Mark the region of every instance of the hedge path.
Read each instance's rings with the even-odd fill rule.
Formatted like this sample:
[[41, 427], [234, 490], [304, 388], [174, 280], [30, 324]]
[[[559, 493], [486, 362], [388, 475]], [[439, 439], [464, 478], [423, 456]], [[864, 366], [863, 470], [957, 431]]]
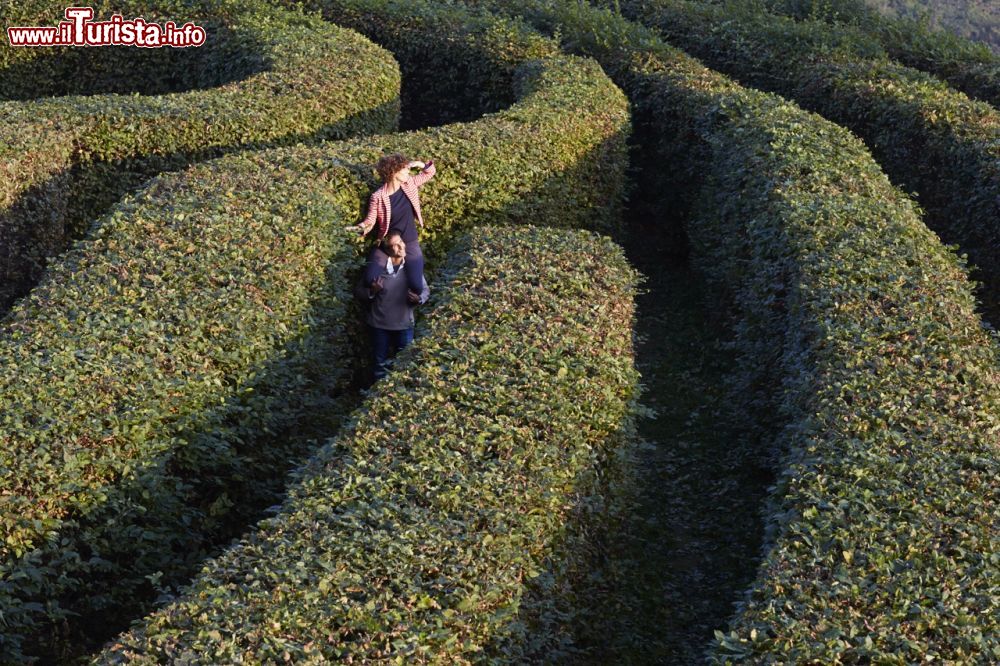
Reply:
[[[721, 307], [735, 316], [736, 348], [743, 363], [733, 405], [753, 420], [747, 429], [773, 444], [760, 450], [782, 471], [768, 510], [768, 555], [728, 634], [718, 635], [714, 660], [917, 660], [927, 654], [960, 662], [991, 651], [1000, 659], [995, 620], [996, 546], [990, 527], [997, 519], [996, 406], [1000, 404], [995, 341], [981, 327], [963, 262], [926, 230], [912, 204], [890, 184], [861, 144], [845, 132], [773, 96], [743, 89], [617, 17], [569, 2], [514, 3], [598, 57], [634, 99], [642, 129], [643, 149], [676, 169], [649, 179], [670, 186], [662, 201], [681, 204], [694, 213], [687, 226], [697, 264], [709, 279]], [[483, 655], [517, 660], [558, 638], [564, 580], [547, 569], [573, 563], [556, 558], [537, 575], [542, 594], [523, 597], [545, 631], [536, 635], [510, 615], [525, 587], [509, 580], [486, 597], [504, 610], [488, 618], [468, 611], [483, 596], [420, 597], [383, 596], [391, 615], [373, 617], [363, 599], [346, 597], [347, 614], [358, 621], [350, 649], [373, 656]], [[269, 657], [320, 655], [339, 648], [312, 641], [311, 593], [299, 584], [321, 560], [283, 570], [296, 584], [282, 590], [308, 602], [288, 608], [261, 606], [265, 616], [274, 609], [291, 621], [243, 636]], [[596, 148], [620, 160], [620, 124], [607, 123], [603, 144], [593, 140], [550, 177], [525, 178], [529, 191], [554, 198], [524, 205], [516, 196], [501, 200], [504, 220], [527, 221], [541, 212], [573, 226], [585, 218], [564, 218], [548, 185], [587, 174], [579, 159]], [[386, 475], [382, 464], [360, 477], [342, 476], [343, 467], [324, 468], [350, 502], [362, 491], [378, 499], [408, 488], [423, 489], [422, 476]], [[178, 614], [139, 625], [166, 631], [149, 639], [187, 660], [196, 656], [172, 641], [174, 620], [187, 627], [186, 603], [192, 612], [212, 600], [181, 597]], [[603, 189], [587, 203], [615, 200], [616, 170], [590, 175]], [[896, 603], [914, 593], [925, 594], [927, 579], [939, 584], [937, 604]], [[349, 148], [355, 173], [385, 145]], [[436, 470], [456, 474], [445, 447], [429, 447]], [[401, 457], [396, 470], [407, 470], [411, 449], [365, 449], [360, 451]], [[224, 651], [226, 639], [217, 629], [205, 626], [192, 642], [213, 641]], [[361, 503], [356, 514], [384, 527], [378, 505]], [[218, 569], [208, 567], [193, 589], [212, 590]], [[326, 503], [309, 506], [306, 486], [303, 519], [312, 525], [314, 509], [327, 516]], [[398, 620], [420, 628], [387, 644]], [[501, 371], [526, 372], [515, 353], [499, 364]], [[261, 525], [267, 531], [298, 519], [283, 515]], [[460, 336], [433, 347], [451, 358]], [[434, 374], [432, 363], [406, 368], [418, 377]], [[476, 349], [477, 358], [488, 359], [498, 350], [489, 342]], [[444, 251], [448, 238], [442, 234], [428, 240], [435, 252]], [[499, 553], [519, 553], [517, 540], [499, 544]], [[610, 205], [598, 223], [615, 229]], [[457, 615], [454, 634], [435, 631]], [[442, 386], [431, 381], [428, 395], [438, 402]], [[466, 524], [460, 522], [450, 542], [460, 544]], [[600, 408], [602, 402], [570, 401], [570, 405]], [[461, 301], [457, 321], [472, 324]], [[571, 286], [578, 297], [589, 283], [583, 279]], [[448, 615], [437, 598], [458, 603]], [[334, 616], [333, 632], [351, 626]], [[602, 424], [611, 429], [627, 424], [612, 418]], [[568, 377], [573, 368], [561, 366], [555, 378]], [[816, 571], [829, 572], [831, 579], [816, 581]], [[333, 457], [355, 464], [341, 449]], [[335, 538], [331, 548], [351, 548]], [[282, 549], [280, 536], [266, 541]]]
[[[983, 285], [978, 294], [988, 321], [1000, 322], [1000, 111], [986, 103], [974, 101], [934, 77], [880, 57], [881, 45], [858, 31], [817, 21], [799, 21], [725, 5], [705, 5], [685, 0], [625, 0], [619, 4], [626, 16], [651, 24], [672, 43], [746, 85], [781, 94], [847, 128], [862, 138], [896, 184], [917, 196], [927, 222], [947, 243], [958, 244], [975, 268], [973, 278]], [[612, 5], [614, 0], [602, 0], [595, 4]]]
[[[629, 432], [630, 401], [637, 388], [631, 341], [635, 275], [618, 247], [606, 238], [578, 230], [480, 227], [460, 240], [440, 276], [446, 284], [417, 341], [400, 356], [391, 375], [379, 382], [346, 428], [308, 460], [280, 512], [205, 566], [183, 595], [113, 642], [94, 663], [192, 663], [206, 656], [216, 662], [269, 662], [518, 663], [549, 659], [560, 647], [557, 636], [533, 631], [572, 612], [562, 596], [571, 564], [587, 548], [587, 532], [574, 526], [602, 506], [600, 491]], [[544, 592], [525, 605], [526, 591], [534, 586]]]
[[821, 20], [828, 23], [846, 25], [865, 32], [879, 40], [890, 57], [910, 67], [931, 73], [973, 98], [989, 103], [995, 108], [1000, 108], [1000, 54], [994, 53], [988, 45], [962, 37], [946, 29], [933, 29], [916, 20], [904, 17], [889, 17], [866, 5], [863, 0], [827, 0], [821, 5], [809, 0], [764, 0], [764, 4], [770, 11], [795, 17], [800, 20]]
[[716, 292], [716, 307], [732, 313], [741, 368], [731, 402], [746, 415], [746, 436], [762, 438], [758, 459], [772, 462], [779, 478], [765, 507], [765, 558], [727, 631], [717, 634], [712, 659], [716, 662], [915, 662], [929, 655], [968, 664], [980, 655], [1000, 658], [997, 538], [1000, 463], [996, 454], [1000, 392], [997, 338], [981, 322], [964, 261], [927, 229], [913, 203], [887, 179], [864, 145], [849, 132], [776, 96], [743, 88], [663, 43], [653, 31], [610, 12], [562, 0], [520, 0], [483, 4], [523, 14], [544, 31], [557, 31], [569, 50], [595, 56], [632, 99], [645, 164], [657, 165], [650, 178], [672, 208], [687, 205], [692, 259]]

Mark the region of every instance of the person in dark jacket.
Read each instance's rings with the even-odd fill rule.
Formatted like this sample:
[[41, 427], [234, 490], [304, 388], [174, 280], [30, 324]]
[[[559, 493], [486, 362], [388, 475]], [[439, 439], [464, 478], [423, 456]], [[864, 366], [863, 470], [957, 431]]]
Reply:
[[[374, 376], [376, 381], [386, 375], [392, 349], [398, 351], [406, 347], [413, 340], [415, 307], [426, 302], [431, 293], [425, 279], [421, 276], [421, 290], [419, 294], [409, 288], [407, 277], [406, 244], [399, 231], [389, 231], [382, 248], [377, 248], [370, 257], [368, 265], [357, 286], [355, 294], [359, 301], [368, 305], [366, 319], [370, 330], [373, 350]], [[372, 280], [367, 279], [372, 275], [376, 277]]]

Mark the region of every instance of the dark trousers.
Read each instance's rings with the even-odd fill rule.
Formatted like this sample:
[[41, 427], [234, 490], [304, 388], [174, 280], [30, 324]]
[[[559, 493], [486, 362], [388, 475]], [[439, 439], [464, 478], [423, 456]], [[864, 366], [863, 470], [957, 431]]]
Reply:
[[402, 330], [387, 330], [369, 326], [372, 334], [372, 342], [374, 361], [374, 377], [376, 381], [386, 375], [391, 354], [404, 348], [413, 341], [414, 331], [412, 327]]
[[[422, 293], [423, 283], [424, 258], [418, 240], [406, 242], [405, 263], [404, 267], [408, 288], [418, 294]], [[386, 265], [373, 261], [374, 250], [365, 268], [365, 284], [369, 285], [381, 275]]]

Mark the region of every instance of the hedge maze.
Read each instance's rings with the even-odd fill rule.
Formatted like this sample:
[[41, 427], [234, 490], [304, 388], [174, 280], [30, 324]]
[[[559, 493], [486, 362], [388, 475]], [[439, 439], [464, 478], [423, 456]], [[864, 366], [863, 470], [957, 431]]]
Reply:
[[[917, 54], [940, 36], [895, 37], [889, 23], [864, 24], [804, 10], [804, 3], [582, 2], [575, 0], [323, 0], [266, 2], [131, 0], [94, 11], [204, 23], [210, 39], [198, 49], [0, 48], [2, 317], [0, 335], [0, 663], [582, 663], [575, 645], [587, 583], [626, 504], [643, 384], [634, 360], [635, 304], [642, 278], [622, 249], [639, 199], [682, 222], [662, 232], [681, 238], [731, 335], [739, 362], [726, 389], [774, 482], [762, 507], [764, 543], [750, 588], [729, 590], [735, 608], [712, 635], [694, 636], [709, 663], [992, 663], [1000, 660], [1000, 357], [991, 323], [1000, 309], [1000, 117], [984, 92], [976, 102], [921, 69], [986, 90], [989, 62], [966, 76], [957, 71], [977, 50], [954, 42], [950, 71]], [[343, 231], [364, 214], [378, 156], [393, 151], [436, 163], [439, 174], [421, 190], [423, 244], [434, 296], [389, 377], [360, 392], [353, 373], [364, 361], [363, 331], [350, 295], [367, 246]], [[65, 7], [42, 0], [0, 6], [6, 25], [54, 25]]]

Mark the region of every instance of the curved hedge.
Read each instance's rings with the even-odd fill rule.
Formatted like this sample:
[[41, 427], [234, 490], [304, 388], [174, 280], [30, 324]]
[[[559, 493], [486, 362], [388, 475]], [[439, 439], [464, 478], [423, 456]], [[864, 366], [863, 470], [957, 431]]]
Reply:
[[[125, 18], [191, 20], [211, 30], [205, 45], [186, 49], [117, 47], [3, 48], [0, 88], [34, 90], [40, 95], [73, 92], [72, 96], [0, 103], [0, 312], [37, 282], [49, 257], [58, 255], [115, 201], [153, 175], [234, 150], [389, 131], [398, 127], [400, 74], [393, 57], [354, 32], [257, 2], [214, 0], [192, 9], [191, 4], [172, 0], [113, 2]], [[7, 25], [56, 25], [66, 5], [47, 0], [20, 4]], [[154, 96], [115, 94], [79, 95], [96, 91], [125, 92], [150, 80], [171, 81], [176, 89], [212, 87]], [[106, 18], [112, 11], [106, 2], [95, 8], [95, 17]], [[57, 90], [58, 83], [67, 79], [78, 83], [72, 90]]]
[[798, 18], [846, 24], [870, 34], [878, 39], [892, 58], [908, 66], [929, 72], [947, 81], [954, 87], [972, 97], [1000, 107], [1000, 58], [986, 44], [959, 36], [948, 30], [929, 28], [922, 22], [902, 17], [886, 17], [860, 0], [826, 0], [821, 4], [808, 0], [764, 0], [764, 4], [769, 10]]
[[[527, 58], [551, 55], [555, 52], [551, 42], [536, 35], [531, 38], [522, 37], [514, 47], [505, 28], [491, 25], [490, 17], [471, 17], [465, 8], [440, 3], [425, 11], [406, 8], [404, 3], [392, 0], [380, 2], [344, 2], [337, 0], [277, 0], [283, 7], [318, 14], [338, 25], [354, 29], [381, 45], [390, 45], [403, 73], [402, 94], [403, 117], [402, 126], [407, 129], [469, 120], [505, 108], [515, 102], [512, 76], [515, 68]], [[447, 39], [436, 39], [429, 43], [421, 43], [407, 36], [418, 33], [430, 36], [447, 34]], [[468, 81], [469, 85], [455, 85], [455, 81]], [[391, 16], [401, 16], [399, 21], [387, 20]]]
[[[72, 611], [98, 612], [121, 606], [127, 613], [159, 579], [169, 584], [199, 557], [215, 535], [232, 528], [244, 505], [258, 506], [281, 485], [277, 473], [303, 450], [287, 448], [288, 433], [317, 421], [314, 430], [329, 432], [338, 415], [332, 400], [344, 378], [344, 359], [354, 346], [345, 338], [344, 300], [357, 256], [340, 227], [358, 218], [374, 183], [370, 165], [387, 149], [433, 157], [441, 172], [423, 192], [429, 256], [443, 247], [452, 231], [489, 221], [617, 228], [629, 126], [627, 101], [593, 62], [561, 57], [528, 60], [510, 73], [518, 105], [475, 122], [406, 133], [228, 157], [159, 178], [99, 221], [90, 240], [77, 242], [29, 295], [15, 306], [0, 328], [0, 410], [2, 523], [9, 538], [2, 548], [0, 603], [7, 625], [0, 639], [4, 659], [24, 659], [25, 638]], [[479, 15], [482, 42], [494, 43], [504, 60], [517, 51], [532, 53], [543, 41], [519, 24]], [[441, 36], [440, 25], [428, 24], [403, 36], [421, 42]], [[408, 2], [398, 12], [430, 11], [430, 5]], [[577, 103], [582, 113], [567, 121], [563, 109]]]
[[1000, 599], [996, 586], [1000, 569], [996, 556], [1000, 465], [996, 445], [1000, 408], [997, 343], [980, 324], [971, 287], [960, 261], [924, 226], [904, 196], [890, 187], [859, 141], [832, 125], [805, 135], [802, 112], [776, 105], [764, 120], [738, 119], [720, 136], [704, 217], [696, 224], [721, 274], [736, 278], [745, 312], [740, 331], [762, 348], [784, 340], [775, 357], [780, 415], [788, 419], [775, 444], [787, 454], [770, 509], [772, 546], [728, 637], [722, 634], [715, 662], [728, 663], [748, 658], [785, 663], [913, 663], [929, 657], [968, 664], [986, 654], [1000, 655]]
[[[342, 284], [356, 260], [350, 246], [336, 240], [334, 221], [353, 218], [361, 192], [356, 177], [344, 168], [333, 169], [330, 181], [305, 181], [288, 163], [272, 162], [269, 156], [247, 154], [159, 177], [98, 221], [93, 234], [51, 265], [41, 283], [12, 309], [0, 326], [0, 520], [5, 538], [0, 547], [0, 606], [5, 622], [0, 638], [0, 661], [17, 661], [25, 638], [74, 612], [85, 625], [98, 613], [126, 613], [154, 589], [146, 576], [160, 571], [166, 582], [196, 562], [210, 542], [226, 536], [240, 517], [281, 492], [280, 479], [271, 478], [305, 450], [302, 440], [279, 447], [267, 436], [297, 427], [304, 416], [338, 411], [334, 400], [347, 379], [345, 325], [350, 288]], [[58, 639], [31, 639], [35, 651]]]
[[846, 131], [775, 96], [742, 88], [660, 41], [653, 32], [607, 11], [558, 0], [507, 0], [482, 4], [524, 14], [541, 28], [556, 29], [569, 48], [595, 56], [649, 118], [636, 126], [640, 141], [655, 146], [653, 165], [676, 164], [674, 188], [698, 191], [689, 227], [695, 261], [734, 309], [747, 393], [757, 425], [771, 429], [773, 450], [760, 455], [780, 454], [781, 475], [768, 508], [767, 556], [728, 633], [718, 633], [711, 658], [716, 663], [913, 663], [927, 659], [969, 663], [1000, 658], [1000, 607], [996, 525], [1000, 519], [1000, 473], [996, 445], [1000, 411], [997, 341], [983, 329], [962, 261], [924, 226], [914, 205], [887, 180], [862, 143]]
[[601, 479], [626, 430], [638, 378], [632, 363], [633, 298], [637, 277], [614, 242], [586, 232], [484, 227], [460, 241], [441, 278], [449, 280], [422, 336], [402, 354], [394, 372], [377, 386], [345, 431], [325, 445], [304, 467], [280, 513], [207, 565], [182, 596], [113, 643], [96, 663], [165, 663], [209, 658], [215, 662], [352, 661], [396, 660], [400, 663], [468, 663], [494, 659], [507, 663], [547, 655], [549, 646], [525, 644], [540, 609], [522, 606], [527, 587], [557, 588], [578, 544], [567, 538], [567, 520], [596, 508]]
[[991, 320], [1000, 322], [1000, 159], [1000, 112], [987, 104], [971, 100], [927, 74], [881, 59], [866, 60], [858, 56], [858, 41], [865, 39], [858, 31], [817, 22], [796, 22], [788, 18], [678, 0], [626, 0], [621, 7], [630, 17], [642, 19], [659, 28], [669, 40], [744, 83], [790, 96], [803, 106], [853, 130], [864, 139], [894, 181], [908, 191], [917, 190], [928, 222], [947, 242], [960, 244], [978, 270], [974, 275], [985, 287], [980, 296]]
[[[93, 21], [106, 19], [112, 13], [122, 13], [124, 20], [140, 16], [148, 22], [162, 23], [168, 20], [180, 25], [189, 20], [206, 28], [209, 37], [200, 47], [180, 48], [142, 48], [105, 45], [99, 48], [78, 48], [74, 46], [13, 47], [4, 31], [4, 44], [0, 51], [0, 77], [5, 82], [0, 94], [2, 100], [24, 101], [42, 98], [112, 93], [128, 95], [134, 93], [151, 96], [219, 86], [240, 81], [270, 68], [268, 62], [283, 56], [273, 52], [261, 25], [254, 26], [247, 22], [247, 13], [259, 12], [266, 7], [254, 0], [244, 6], [228, 0], [210, 0], [198, 3], [184, 3], [177, 0], [127, 0], [123, 3], [100, 2], [89, 6], [94, 9]], [[28, 0], [13, 2], [8, 0], [3, 9], [5, 26], [53, 26], [64, 19], [64, 8], [51, 0]], [[287, 18], [271, 11], [271, 20], [287, 26]]]

